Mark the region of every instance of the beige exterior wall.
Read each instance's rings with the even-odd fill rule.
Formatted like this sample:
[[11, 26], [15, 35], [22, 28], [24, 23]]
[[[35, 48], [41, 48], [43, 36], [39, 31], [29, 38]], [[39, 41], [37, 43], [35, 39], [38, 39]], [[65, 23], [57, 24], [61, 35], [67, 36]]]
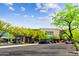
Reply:
[[47, 28], [41, 28], [41, 31], [47, 32], [45, 31], [49, 32], [47, 31], [52, 32], [53, 32], [53, 35], [59, 35], [60, 34], [60, 30], [59, 29]]

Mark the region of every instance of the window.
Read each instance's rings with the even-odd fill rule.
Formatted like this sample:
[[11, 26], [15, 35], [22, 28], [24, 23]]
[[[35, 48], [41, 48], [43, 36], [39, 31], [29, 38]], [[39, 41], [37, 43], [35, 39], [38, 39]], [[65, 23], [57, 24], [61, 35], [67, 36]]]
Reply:
[[51, 31], [47, 31], [45, 32], [49, 35], [53, 35], [53, 32]]

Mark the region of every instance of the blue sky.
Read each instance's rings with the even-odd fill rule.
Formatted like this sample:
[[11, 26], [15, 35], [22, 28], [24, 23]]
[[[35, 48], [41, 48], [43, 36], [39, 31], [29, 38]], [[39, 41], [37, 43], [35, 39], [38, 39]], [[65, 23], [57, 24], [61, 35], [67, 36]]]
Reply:
[[51, 25], [51, 16], [52, 16], [55, 14], [53, 13], [63, 9], [64, 8], [64, 4], [63, 3], [59, 4], [53, 3], [54, 4], [48, 3], [0, 3], [0, 20], [3, 20], [8, 22], [12, 24], [12, 25], [21, 26], [28, 28], [53, 28], [54, 26], [55, 25]]

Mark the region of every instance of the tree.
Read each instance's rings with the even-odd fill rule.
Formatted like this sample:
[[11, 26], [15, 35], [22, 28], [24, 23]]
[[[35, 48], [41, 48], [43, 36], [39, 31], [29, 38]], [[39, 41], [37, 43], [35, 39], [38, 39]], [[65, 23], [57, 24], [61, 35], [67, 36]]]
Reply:
[[[75, 6], [71, 4], [66, 4], [65, 7], [65, 9], [58, 12], [57, 12], [53, 18], [54, 24], [59, 27], [60, 27], [64, 30], [68, 30], [69, 34], [64, 31], [64, 32], [68, 37], [71, 41], [72, 39], [72, 43], [73, 42], [75, 47], [79, 45], [75, 44], [78, 42], [74, 41], [75, 39], [73, 37], [72, 31], [79, 28], [79, 7], [77, 6]], [[79, 49], [77, 48], [76, 48], [77, 52]]]
[[6, 24], [6, 23], [0, 20], [0, 30], [3, 30], [3, 28]]
[[41, 31], [39, 34], [39, 39], [48, 39], [49, 38], [48, 34], [45, 33]]
[[[13, 26], [6, 22], [2, 21], [0, 21], [0, 34], [5, 34], [6, 32], [10, 34], [8, 35], [7, 35], [6, 39], [10, 39], [8, 40], [12, 39], [10, 40], [15, 39], [16, 43], [20, 42], [25, 43], [27, 42], [30, 43], [35, 41], [33, 40], [39, 41], [39, 39], [48, 39], [48, 35], [45, 33], [37, 29], [36, 30], [34, 29], [28, 29], [23, 27]], [[19, 37], [19, 39], [16, 38]], [[38, 40], [36, 40], [36, 39], [37, 39]]]
[[0, 37], [5, 33], [10, 26], [10, 24], [6, 22], [0, 20]]

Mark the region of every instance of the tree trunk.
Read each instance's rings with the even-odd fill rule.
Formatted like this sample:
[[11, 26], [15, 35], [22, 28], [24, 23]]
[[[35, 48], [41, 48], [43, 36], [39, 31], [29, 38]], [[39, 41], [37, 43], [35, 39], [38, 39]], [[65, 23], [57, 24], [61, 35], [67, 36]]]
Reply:
[[25, 37], [25, 43], [29, 43], [29, 37]]
[[29, 37], [29, 43], [33, 42], [32, 41], [32, 37]]
[[70, 38], [69, 36], [70, 40], [74, 41], [71, 39], [73, 39], [73, 35], [71, 29], [71, 23], [69, 23], [69, 28]]
[[29, 43], [30, 39], [29, 41], [29, 36], [27, 39], [27, 43]]
[[72, 32], [71, 27], [71, 23], [69, 23], [69, 29], [70, 37], [70, 41], [71, 39], [73, 43], [76, 50], [77, 51], [79, 51], [78, 43], [74, 41]]
[[74, 46], [77, 52], [78, 51], [79, 51], [78, 43], [76, 42], [75, 41]]
[[27, 38], [23, 37], [23, 43], [25, 43], [25, 39]]

